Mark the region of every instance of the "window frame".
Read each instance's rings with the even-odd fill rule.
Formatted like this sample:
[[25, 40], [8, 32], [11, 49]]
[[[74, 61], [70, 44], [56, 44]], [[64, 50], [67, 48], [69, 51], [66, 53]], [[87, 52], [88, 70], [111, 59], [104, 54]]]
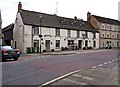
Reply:
[[39, 27], [37, 26], [32, 26], [32, 34], [35, 35], [39, 35]]
[[70, 37], [71, 37], [71, 30], [67, 30], [67, 36]]
[[80, 32], [81, 31], [77, 30], [77, 38], [81, 37], [80, 36]]
[[56, 48], [56, 49], [60, 49], [60, 40], [56, 40], [55, 44]]
[[55, 30], [55, 36], [60, 36], [60, 30], [61, 29], [57, 28]]

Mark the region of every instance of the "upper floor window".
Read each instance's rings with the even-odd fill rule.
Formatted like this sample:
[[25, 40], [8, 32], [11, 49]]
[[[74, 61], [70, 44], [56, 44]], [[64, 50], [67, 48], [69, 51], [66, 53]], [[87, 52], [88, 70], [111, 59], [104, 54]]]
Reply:
[[88, 37], [88, 32], [85, 32], [85, 35], [87, 39]]
[[114, 31], [115, 31], [115, 29], [114, 25], [111, 25], [111, 30]]
[[102, 37], [105, 37], [105, 34], [103, 32]]
[[35, 35], [39, 35], [39, 27], [37, 26], [33, 26], [32, 29], [32, 34]]
[[114, 38], [114, 34], [112, 34], [112, 38]]
[[70, 37], [71, 37], [71, 30], [67, 30], [67, 36]]
[[107, 24], [106, 27], [107, 30], [110, 30], [110, 25]]
[[56, 28], [55, 33], [56, 31], [56, 36], [60, 36], [60, 29]]
[[116, 26], [116, 31], [118, 31], [118, 26]]
[[105, 29], [105, 24], [101, 24], [101, 29]]
[[108, 39], [110, 36], [108, 32], [107, 35]]
[[93, 37], [95, 40], [96, 36], [96, 33], [93, 33]]
[[77, 30], [77, 37], [80, 37], [80, 31]]

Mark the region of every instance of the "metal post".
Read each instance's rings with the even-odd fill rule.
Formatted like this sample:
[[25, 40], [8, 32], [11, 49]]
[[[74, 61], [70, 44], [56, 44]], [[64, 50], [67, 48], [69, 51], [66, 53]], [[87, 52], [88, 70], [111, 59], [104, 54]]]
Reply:
[[40, 55], [41, 53], [41, 36], [40, 38]]
[[40, 14], [40, 36], [39, 34], [40, 40], [40, 55], [41, 53], [41, 36], [42, 38], [41, 31], [41, 24], [42, 16]]

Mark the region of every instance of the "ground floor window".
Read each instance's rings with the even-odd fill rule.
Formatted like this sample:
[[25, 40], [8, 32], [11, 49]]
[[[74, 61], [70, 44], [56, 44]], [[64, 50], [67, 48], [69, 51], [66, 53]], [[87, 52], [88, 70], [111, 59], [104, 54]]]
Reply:
[[68, 45], [74, 45], [74, 40], [68, 40]]
[[112, 47], [114, 47], [114, 41], [112, 44]]
[[60, 40], [56, 40], [56, 48], [59, 49], [60, 47]]
[[39, 47], [39, 40], [34, 40], [34, 47]]
[[117, 47], [119, 47], [119, 42], [117, 42]]

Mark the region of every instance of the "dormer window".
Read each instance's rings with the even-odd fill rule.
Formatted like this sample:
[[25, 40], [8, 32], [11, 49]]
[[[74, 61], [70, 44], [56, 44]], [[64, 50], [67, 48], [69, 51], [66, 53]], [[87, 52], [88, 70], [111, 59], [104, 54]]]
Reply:
[[66, 25], [66, 19], [64, 19], [60, 21], [61, 24]]

